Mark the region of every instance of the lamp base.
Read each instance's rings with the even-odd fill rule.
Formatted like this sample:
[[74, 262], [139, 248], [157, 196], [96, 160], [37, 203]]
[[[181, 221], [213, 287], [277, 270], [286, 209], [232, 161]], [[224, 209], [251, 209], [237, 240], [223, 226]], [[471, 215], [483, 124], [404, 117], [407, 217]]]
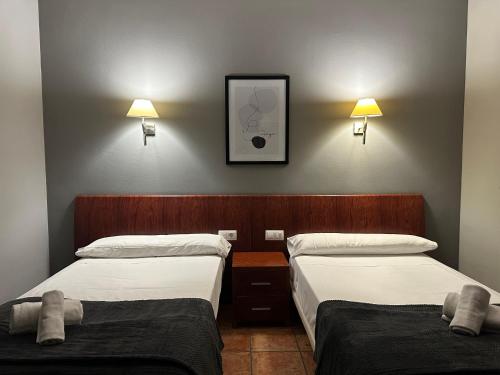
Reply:
[[353, 135], [359, 136], [363, 135], [364, 130], [364, 123], [362, 122], [358, 122], [358, 121], [353, 123]]
[[362, 134], [363, 138], [363, 144], [367, 143], [366, 142], [367, 124], [367, 117], [365, 117], [363, 122], [354, 122], [353, 125], [353, 134], [357, 136], [357, 135], [361, 136]]
[[155, 136], [155, 125], [152, 123], [146, 123], [144, 119], [142, 121], [142, 125], [144, 142], [144, 146], [148, 145], [147, 144], [147, 137], [150, 136]]

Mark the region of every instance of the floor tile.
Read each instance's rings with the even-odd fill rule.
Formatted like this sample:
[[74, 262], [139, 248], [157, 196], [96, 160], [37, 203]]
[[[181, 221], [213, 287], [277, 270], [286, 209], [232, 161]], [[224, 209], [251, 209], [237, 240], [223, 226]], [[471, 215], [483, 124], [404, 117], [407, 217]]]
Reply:
[[294, 334], [294, 330], [292, 327], [284, 326], [255, 326], [251, 328], [252, 332], [259, 333], [287, 333]]
[[306, 333], [301, 333], [295, 335], [300, 352], [301, 351], [311, 351], [312, 349], [312, 347], [308, 337]]
[[251, 365], [250, 352], [239, 352], [223, 351], [222, 355], [223, 365], [223, 369], [224, 375], [251, 375]]
[[313, 355], [312, 351], [306, 351], [301, 353], [302, 358], [307, 375], [314, 375], [316, 368], [316, 363], [314, 362]]
[[296, 334], [306, 334], [306, 332], [303, 326], [304, 325], [294, 325], [292, 328], [293, 332]]
[[306, 373], [299, 352], [254, 352], [252, 355], [252, 375], [305, 375]]
[[301, 324], [291, 326], [244, 326], [232, 327], [231, 311], [227, 307], [219, 313], [217, 321], [225, 346], [222, 354], [224, 375], [278, 375], [282, 374], [291, 375], [313, 375], [316, 367], [306, 331]]
[[221, 333], [224, 344], [224, 351], [236, 351], [241, 352], [246, 351], [250, 351], [251, 333], [247, 330], [239, 330], [236, 329], [232, 330], [221, 330]]
[[251, 345], [252, 351], [298, 351], [297, 341], [296, 340], [292, 330], [290, 329], [264, 329], [261, 331], [254, 331], [252, 335], [251, 341]]

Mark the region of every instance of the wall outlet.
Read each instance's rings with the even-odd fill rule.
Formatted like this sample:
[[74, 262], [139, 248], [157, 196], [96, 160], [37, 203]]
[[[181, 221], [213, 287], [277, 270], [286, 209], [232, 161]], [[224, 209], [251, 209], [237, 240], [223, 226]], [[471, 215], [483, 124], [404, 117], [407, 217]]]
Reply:
[[284, 230], [266, 230], [265, 233], [265, 240], [273, 240], [275, 241], [284, 240]]
[[237, 240], [237, 230], [219, 230], [218, 233], [220, 235], [228, 241], [233, 241]]

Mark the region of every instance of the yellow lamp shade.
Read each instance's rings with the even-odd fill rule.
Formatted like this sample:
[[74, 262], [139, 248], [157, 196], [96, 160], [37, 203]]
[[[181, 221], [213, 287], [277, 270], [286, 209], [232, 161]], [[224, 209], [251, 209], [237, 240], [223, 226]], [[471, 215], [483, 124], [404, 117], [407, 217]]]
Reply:
[[351, 114], [350, 118], [363, 117], [377, 117], [383, 115], [374, 98], [363, 98], [359, 99]]
[[155, 109], [151, 101], [143, 99], [135, 99], [132, 104], [126, 116], [128, 117], [151, 118], [159, 118], [158, 114]]

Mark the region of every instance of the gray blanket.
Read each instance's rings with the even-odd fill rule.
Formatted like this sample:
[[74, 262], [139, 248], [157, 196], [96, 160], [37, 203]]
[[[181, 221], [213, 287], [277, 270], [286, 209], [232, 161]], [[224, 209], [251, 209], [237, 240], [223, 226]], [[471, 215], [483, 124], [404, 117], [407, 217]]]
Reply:
[[325, 301], [319, 305], [317, 313], [315, 358], [317, 362], [317, 374], [339, 375], [398, 374], [404, 375], [417, 374], [500, 374], [500, 335], [484, 333], [477, 337], [462, 336], [450, 332], [448, 324], [441, 319], [442, 306], [430, 305], [411, 305], [393, 306], [377, 305], [340, 301]]
[[66, 326], [66, 342], [55, 346], [45, 347], [35, 344], [36, 334], [12, 336], [8, 334], [10, 306], [14, 303], [29, 301], [40, 301], [39, 297], [13, 301], [0, 306], [0, 374], [87, 374], [91, 373], [108, 374], [187, 374], [208, 375], [222, 374], [221, 352], [223, 345], [216, 323], [212, 307], [208, 301], [201, 299], [180, 299], [114, 302], [83, 302], [84, 318], [81, 326]]

